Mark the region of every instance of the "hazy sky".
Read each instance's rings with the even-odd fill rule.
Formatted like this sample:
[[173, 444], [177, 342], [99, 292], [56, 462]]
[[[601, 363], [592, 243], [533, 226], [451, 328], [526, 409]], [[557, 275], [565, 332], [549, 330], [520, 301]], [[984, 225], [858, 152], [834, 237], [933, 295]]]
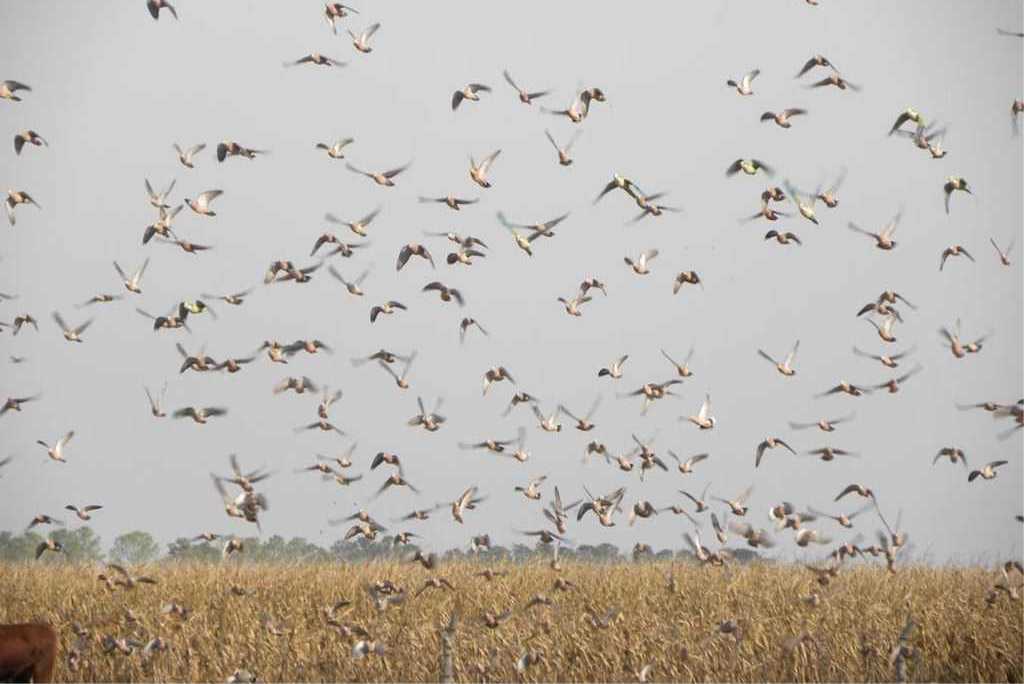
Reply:
[[[557, 483], [566, 499], [627, 485], [626, 504], [644, 498], [661, 507], [680, 501], [679, 487], [732, 497], [754, 483], [750, 521], [767, 528], [766, 510], [782, 500], [848, 513], [860, 502], [830, 500], [851, 481], [872, 486], [890, 519], [900, 510], [917, 552], [939, 559], [1000, 559], [1021, 554], [1022, 433], [996, 440], [1011, 422], [956, 409], [955, 402], [1014, 402], [1023, 394], [1020, 244], [1008, 269], [999, 264], [988, 238], [1003, 245], [1021, 236], [1022, 138], [1011, 138], [1010, 103], [1022, 95], [1022, 41], [995, 31], [1022, 27], [1021, 3], [748, 2], [646, 3], [597, 13], [590, 3], [362, 3], [341, 25], [356, 29], [381, 21], [371, 54], [361, 55], [324, 23], [322, 2], [177, 2], [180, 23], [166, 13], [154, 23], [141, 0], [125, 3], [2, 3], [1, 78], [32, 85], [21, 104], [0, 100], [0, 125], [7, 139], [29, 127], [49, 140], [49, 148], [0, 148], [5, 186], [29, 191], [44, 208], [18, 207], [18, 224], [0, 237], [0, 291], [21, 296], [0, 306], [3, 321], [27, 310], [40, 319], [41, 330], [0, 335], [0, 394], [44, 398], [0, 419], [0, 453], [17, 455], [0, 479], [0, 529], [20, 529], [38, 512], [57, 514], [65, 503], [103, 503], [92, 524], [106, 542], [127, 529], [147, 529], [164, 541], [209, 529], [248, 535], [253, 526], [226, 519], [208, 473], [227, 471], [227, 454], [276, 473], [263, 487], [271, 502], [262, 530], [329, 544], [345, 531], [325, 522], [365, 506], [381, 521], [455, 497], [472, 483], [490, 498], [459, 527], [446, 512], [409, 526], [432, 549], [461, 545], [484, 530], [504, 545], [527, 540], [513, 531], [544, 527], [540, 502], [527, 501], [511, 488], [546, 473], [545, 502]], [[191, 319], [193, 332], [155, 332], [134, 308], [161, 313], [183, 298], [255, 286], [271, 259], [286, 258], [303, 265], [328, 211], [352, 220], [380, 205], [367, 250], [332, 263], [350, 278], [372, 264], [363, 299], [353, 298], [322, 269], [309, 284], [260, 285], [243, 307], [216, 306], [220, 319]], [[756, 211], [766, 180], [722, 173], [735, 158], [765, 159], [800, 187], [811, 189], [849, 168], [838, 209], [819, 207], [820, 229], [797, 217], [776, 224], [801, 235], [802, 248], [762, 241], [767, 224], [736, 221]], [[896, 396], [814, 398], [840, 380], [877, 385], [895, 374], [850, 349], [882, 350], [874, 328], [853, 314], [884, 289], [896, 289], [915, 303], [890, 350], [918, 347], [900, 370], [924, 366]], [[270, 393], [285, 375], [306, 375], [345, 392], [331, 418], [359, 442], [356, 468], [366, 478], [347, 490], [294, 470], [351, 444], [333, 433], [291, 431], [315, 418], [316, 398]], [[139, 243], [155, 212], [145, 200], [143, 178], [160, 187], [177, 178], [173, 203], [211, 188], [225, 189], [212, 220], [184, 210], [174, 225], [180, 236], [215, 248], [195, 258], [169, 245]], [[658, 472], [644, 481], [597, 461], [581, 465], [584, 444], [596, 438], [617, 454], [631, 447], [630, 433], [657, 434], [657, 452], [712, 453], [693, 476]], [[175, 341], [220, 357], [247, 355], [266, 338], [287, 342], [311, 336], [334, 345], [334, 356], [296, 356], [286, 367], [261, 359], [238, 374], [179, 374]], [[504, 382], [480, 399], [482, 373], [502, 363], [548, 412], [563, 402], [579, 413], [602, 394], [594, 433], [543, 433], [525, 408], [501, 418], [513, 390]], [[607, 531], [589, 517], [568, 532], [573, 542], [681, 547], [686, 520], [668, 515]], [[540, 105], [563, 108], [586, 86], [600, 86], [609, 100], [592, 106], [569, 168], [560, 167], [543, 130], [564, 142], [578, 127], [540, 111]], [[947, 157], [939, 161], [886, 131], [908, 104], [948, 127]], [[642, 417], [639, 400], [615, 395], [672, 376], [659, 347], [680, 358], [693, 346], [695, 376]], [[620, 191], [590, 204], [615, 171], [686, 210], [626, 226], [637, 207]], [[142, 388], [167, 382], [167, 406], [227, 405], [231, 414], [207, 425], [151, 418]], [[572, 211], [553, 239], [539, 239], [532, 259], [519, 251], [494, 215], [532, 223]], [[380, 188], [312, 147], [351, 135], [348, 159], [372, 171], [414, 162], [393, 188]], [[861, 453], [861, 458], [827, 463], [777, 450], [755, 471], [754, 448], [767, 435], [783, 436], [800, 452], [829, 444]], [[351, 367], [349, 359], [382, 348], [420, 354], [403, 392], [377, 366]], [[422, 233], [452, 229], [490, 244], [487, 256], [468, 269], [441, 264], [450, 244]], [[529, 429], [527, 464], [456, 448], [459, 441], [512, 437], [521, 424]], [[373, 453], [398, 452], [420, 497], [401, 490], [369, 502], [387, 470], [368, 471]], [[793, 80], [802, 63], [820, 51], [863, 92], [804, 88], [826, 71]], [[963, 468], [931, 458], [949, 444], [965, 449], [972, 466], [1006, 458], [997, 480], [968, 483]], [[936, 332], [961, 317], [966, 339], [992, 333], [982, 353], [956, 360]], [[407, 426], [419, 396], [444, 398], [448, 423], [434, 435]], [[897, 250], [884, 253], [846, 228], [849, 220], [875, 231], [902, 208]], [[592, 274], [609, 286], [572, 319], [557, 302]], [[393, 259], [406, 241], [425, 241], [439, 262], [436, 273], [418, 259], [396, 274]], [[271, 151], [265, 158], [216, 163], [212, 148], [224, 139]], [[65, 343], [49, 316], [56, 308], [72, 323], [97, 316], [82, 345]], [[467, 160], [500, 149], [489, 191], [469, 181]], [[798, 337], [797, 376], [785, 379], [755, 353], [759, 347], [782, 357]], [[125, 293], [110, 261], [131, 269], [151, 257], [140, 296]], [[464, 290], [465, 311], [418, 290], [434, 278]], [[710, 391], [719, 425], [707, 433], [677, 419], [695, 412]], [[52, 440], [74, 428], [66, 465], [49, 463], [35, 439]], [[853, 412], [857, 419], [831, 435], [786, 425]], [[281, 66], [313, 50], [349, 62], [347, 69]], [[488, 83], [494, 91], [451, 112], [451, 93], [468, 82]], [[790, 131], [757, 121], [762, 111], [807, 107]], [[651, 247], [661, 250], [649, 276], [635, 276], [621, 259]], [[957, 194], [945, 215], [941, 187], [949, 174], [967, 177], [976, 195]], [[450, 193], [482, 200], [458, 213], [415, 198]], [[530, 108], [500, 77], [505, 67], [529, 90], [554, 89]], [[208, 143], [192, 171], [177, 163], [173, 143]], [[461, 316], [475, 316], [492, 334], [457, 342]], [[625, 352], [630, 355], [623, 380], [597, 379], [597, 370]], [[392, 298], [410, 310], [369, 324], [369, 308]], [[724, 83], [760, 67], [752, 97], [741, 97]], [[707, 287], [670, 292], [676, 272], [698, 270]], [[74, 305], [101, 291], [126, 294], [123, 301], [79, 311]], [[938, 272], [941, 250], [959, 242], [978, 260], [952, 259]], [[870, 540], [879, 522], [865, 514], [857, 528]], [[780, 534], [780, 556], [796, 548]]]

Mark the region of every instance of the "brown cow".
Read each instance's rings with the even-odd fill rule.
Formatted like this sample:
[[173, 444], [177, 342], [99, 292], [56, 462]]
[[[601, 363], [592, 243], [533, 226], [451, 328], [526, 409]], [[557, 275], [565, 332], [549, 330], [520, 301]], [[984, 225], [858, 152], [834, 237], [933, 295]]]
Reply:
[[51, 682], [57, 650], [58, 635], [52, 627], [42, 624], [21, 624], [17, 625], [0, 625], [0, 682]]

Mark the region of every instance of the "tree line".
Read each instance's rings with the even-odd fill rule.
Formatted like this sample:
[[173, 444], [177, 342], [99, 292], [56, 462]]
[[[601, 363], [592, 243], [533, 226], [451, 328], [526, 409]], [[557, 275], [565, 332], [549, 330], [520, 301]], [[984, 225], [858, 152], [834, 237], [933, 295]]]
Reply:
[[[34, 562], [52, 564], [113, 562], [128, 565], [152, 563], [217, 563], [222, 561], [223, 539], [212, 542], [179, 537], [162, 549], [153, 536], [144, 531], [132, 531], [117, 536], [106, 552], [99, 536], [88, 525], [74, 529], [58, 528], [48, 535], [62, 545], [65, 552], [58, 554], [47, 553], [36, 561], [36, 550], [45, 537], [31, 530], [18, 534], [0, 530], [0, 563]], [[277, 534], [262, 540], [255, 537], [242, 538], [244, 551], [237, 555], [238, 562], [261, 563], [308, 563], [363, 562], [378, 560], [404, 560], [416, 549], [415, 545], [395, 546], [393, 537], [385, 537], [376, 542], [361, 538], [351, 541], [338, 540], [326, 549], [301, 537], [287, 539]], [[581, 545], [571, 548], [560, 548], [559, 554], [562, 559], [598, 563], [652, 560], [693, 559], [691, 551], [666, 549], [642, 553], [623, 554], [614, 544], [604, 543], [597, 545]], [[519, 543], [509, 547], [496, 545], [479, 551], [452, 549], [440, 554], [444, 560], [474, 559], [481, 561], [525, 562], [552, 555], [552, 548], [539, 543], [534, 547]], [[744, 562], [756, 559], [758, 554], [745, 548], [732, 552], [737, 561]]]

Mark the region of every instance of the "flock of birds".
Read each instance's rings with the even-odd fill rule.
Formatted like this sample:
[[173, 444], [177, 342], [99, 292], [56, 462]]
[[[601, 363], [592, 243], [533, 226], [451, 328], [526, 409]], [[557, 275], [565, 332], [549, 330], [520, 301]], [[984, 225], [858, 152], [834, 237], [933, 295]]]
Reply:
[[[639, 495], [630, 502], [627, 485], [596, 495], [584, 486], [578, 500], [564, 500], [556, 485], [541, 510], [547, 526], [519, 532], [555, 549], [570, 544], [570, 525], [616, 526], [625, 516], [628, 526], [666, 512], [687, 520], [686, 540], [699, 562], [719, 566], [729, 561], [728, 543], [733, 536], [752, 548], [770, 548], [788, 538], [798, 547], [833, 546], [814, 571], [824, 584], [852, 557], [881, 557], [892, 572], [908, 538], [898, 519], [891, 523], [869, 483], [852, 483], [833, 494], [834, 506], [827, 511], [774, 501], [762, 526], [751, 513], [752, 486], [711, 494], [709, 482], [701, 489], [684, 487], [677, 502], [655, 504]], [[308, 262], [273, 257], [259, 287], [309, 283], [324, 270], [352, 297], [361, 298], [371, 264], [350, 280], [340, 265], [366, 247], [379, 208], [350, 221], [328, 214], [329, 229], [312, 238]], [[724, 172], [766, 179], [759, 210], [745, 220], [769, 224], [764, 239], [788, 246], [803, 244], [795, 229], [772, 228], [783, 218], [819, 225], [821, 213], [838, 207], [845, 169], [830, 186], [803, 191], [789, 181], [773, 182], [776, 170], [763, 160], [752, 158], [732, 161]], [[896, 393], [923, 368], [903, 369], [915, 348], [895, 349], [897, 328], [915, 307], [904, 293], [886, 290], [854, 313], [875, 328], [882, 346], [878, 351], [854, 351], [899, 374], [880, 384], [864, 386], [840, 381], [821, 394], [860, 397], [877, 392]], [[538, 397], [521, 386], [509, 368], [499, 364], [481, 374], [484, 397], [507, 385], [511, 391], [503, 416], [532, 416], [538, 429], [556, 434], [568, 426], [586, 434], [595, 430], [601, 396], [584, 412], [560, 404], [545, 412]], [[641, 482], [653, 476], [693, 479], [710, 454], [681, 455], [632, 434], [629, 448], [617, 453], [596, 438], [586, 446], [586, 453], [625, 473], [638, 473]], [[177, 341], [181, 373], [238, 373], [261, 359], [286, 369], [294, 356], [330, 354], [333, 346], [319, 339], [267, 340], [245, 353], [213, 357]], [[385, 469], [371, 501], [391, 489], [423, 494], [407, 477], [402, 456], [385, 450], [360, 460], [354, 442], [343, 456], [318, 458], [301, 470], [346, 488]], [[173, 222], [186, 205], [197, 221], [215, 220], [221, 189], [209, 189], [175, 203], [175, 181], [159, 191], [146, 179], [145, 198], [156, 214], [140, 241], [173, 245], [192, 255], [211, 248], [185, 238]], [[394, 271], [469, 268], [494, 253], [480, 237], [448, 232], [427, 235], [450, 242], [449, 253], [435, 261], [438, 246], [411, 241], [397, 251]], [[232, 454], [229, 473], [211, 478], [227, 516], [258, 526], [270, 507], [258, 487], [271, 473], [246, 469]], [[189, 294], [159, 316], [135, 306], [160, 335], [184, 329], [198, 316], [218, 317], [215, 308], [245, 306], [255, 287], [240, 287], [237, 292]], [[666, 378], [633, 382], [619, 397], [639, 399], [642, 413], [675, 392], [693, 374], [692, 352], [678, 360], [663, 350]], [[615, 173], [596, 193], [595, 204], [615, 194], [638, 207], [634, 221], [653, 220], [682, 209], [662, 202], [665, 192], [648, 192], [642, 182]], [[310, 422], [296, 428], [346, 434], [330, 417], [343, 393], [307, 376], [285, 377], [272, 391], [319, 396]], [[482, 106], [485, 98], [513, 97], [526, 108], [549, 100], [550, 91], [523, 88], [507, 70], [502, 74], [510, 93], [473, 81], [451, 93], [451, 110]], [[944, 159], [943, 128], [912, 107], [896, 115], [888, 135], [908, 141], [934, 159]], [[481, 196], [423, 196], [420, 200], [458, 212], [482, 202], [500, 170], [500, 148], [480, 159], [470, 158], [467, 174]], [[412, 510], [396, 520], [411, 525], [444, 510], [458, 526], [487, 502], [487, 494], [474, 485], [441, 495], [442, 503]], [[408, 164], [378, 171], [348, 162], [353, 137], [314, 143], [317, 150], [384, 189], [402, 182]], [[552, 238], [569, 213], [536, 223], [516, 223], [499, 211], [496, 218], [527, 258]], [[813, 55], [795, 74], [813, 89], [834, 89], [838, 98], [860, 91], [827, 57]], [[112, 264], [124, 293], [97, 293], [78, 307], [91, 310], [141, 298], [150, 256], [135, 268]], [[151, 417], [191, 420], [200, 425], [228, 415], [228, 408], [199, 404], [165, 408], [166, 384], [160, 393], [146, 389]], [[609, 96], [599, 87], [580, 88], [566, 108], [537, 107], [545, 114], [578, 126], [594, 115]], [[405, 391], [416, 356], [383, 348], [353, 360], [354, 365], [374, 364]], [[458, 445], [522, 463], [529, 461], [524, 426], [512, 437], [471, 439]], [[1024, 400], [999, 400], [959, 406], [964, 410], [984, 410], [1008, 424], [1000, 439], [1018, 435], [1024, 421]], [[947, 460], [964, 468], [967, 482], [995, 479], [1005, 459], [975, 464], [962, 449], [950, 446], [935, 454], [933, 463]], [[588, 276], [571, 295], [557, 298], [569, 316], [580, 317], [594, 298], [611, 296], [602, 279]], [[372, 541], [390, 530], [367, 509], [331, 523], [345, 525], [345, 540], [362, 537]], [[986, 337], [965, 337], [958, 323], [938, 332], [956, 359], [983, 352]], [[32, 226], [23, 208], [43, 209], [27, 189], [10, 189], [5, 203], [11, 227]], [[68, 343], [86, 345], [93, 318], [69, 320], [57, 309], [49, 314]], [[440, 399], [431, 407], [417, 397], [418, 411], [406, 425], [433, 433], [446, 427]], [[849, 229], [872, 239], [879, 250], [896, 250], [900, 212], [875, 232], [849, 222]], [[267, 152], [226, 139], [215, 146], [215, 163], [262, 159]], [[203, 144], [173, 144], [178, 161], [190, 174], [213, 162]], [[53, 442], [37, 441], [49, 460], [75, 469], [71, 429]], [[816, 431], [825, 440], [855, 419], [852, 413], [789, 426], [794, 431]], [[783, 377], [795, 376], [800, 341], [783, 353], [756, 350]], [[681, 420], [704, 432], [717, 429], [710, 393]], [[774, 450], [798, 453], [787, 437], [771, 434], [753, 448], [753, 467], [758, 469]], [[433, 277], [421, 288], [447, 305], [466, 306], [462, 291]], [[591, 382], [628, 383], [627, 354], [596, 370]], [[377, 298], [367, 309], [371, 326], [407, 310], [406, 302]], [[14, 336], [40, 330], [40, 312], [20, 312], [0, 327]], [[650, 249], [623, 257], [625, 265], [638, 279], [649, 275], [660, 252]], [[346, 29], [359, 60], [371, 53], [380, 22], [360, 30]], [[799, 125], [807, 109], [794, 107], [764, 113], [759, 120], [787, 129]], [[974, 188], [964, 177], [950, 175], [942, 187], [945, 211], [951, 213], [957, 194], [971, 195]], [[31, 99], [32, 87], [15, 79], [0, 82], [0, 98], [9, 106]], [[546, 476], [513, 486], [528, 507], [548, 496]], [[348, 63], [316, 52], [285, 63], [286, 67], [341, 68]], [[323, 14], [335, 35], [358, 10], [330, 1]], [[27, 130], [14, 134], [14, 151], [20, 156], [49, 143], [38, 131]], [[837, 543], [836, 534], [857, 528], [869, 514], [880, 523], [874, 543], [865, 545], [863, 532]], [[31, 409], [41, 396], [17, 394], [4, 400], [0, 417]], [[754, 96], [759, 68], [726, 83], [741, 97]], [[563, 144], [545, 130], [561, 166], [570, 166], [578, 131]], [[459, 323], [460, 340], [490, 336], [485, 325], [467, 315]], [[807, 452], [823, 461], [857, 457], [854, 452], [827, 445]], [[153, 19], [179, 18], [175, 7], [166, 0], [146, 0]], [[697, 270], [684, 270], [674, 277], [672, 291], [704, 284]], [[382, 584], [369, 590], [376, 603], [396, 602], [406, 594]], [[977, 258], [962, 245], [954, 243], [940, 253], [939, 270], [952, 258]], [[391, 543], [428, 546], [415, 532], [394, 530]], [[1014, 241], [1002, 246], [993, 238], [994, 259], [1010, 267]], [[431, 572], [438, 568], [438, 556], [418, 549], [411, 558]], [[66, 509], [85, 522], [103, 506], [67, 504]], [[40, 512], [31, 518], [30, 529], [64, 524], [55, 516]], [[110, 566], [127, 589], [151, 579], [133, 577], [124, 567]], [[241, 537], [223, 537], [223, 556], [245, 552]], [[51, 536], [38, 545], [36, 558], [63, 550]], [[452, 588], [444, 578], [432, 574], [421, 590]], [[469, 542], [475, 551], [491, 546], [490, 534], [477, 534]], [[1016, 99], [1009, 108], [1015, 134], [1024, 103]], [[202, 531], [193, 540], [213, 543], [222, 535]], [[0, 305], [12, 306], [17, 296], [0, 292]], [[639, 558], [651, 548], [639, 543], [633, 551]], [[999, 587], [1015, 591], [1006, 580]]]

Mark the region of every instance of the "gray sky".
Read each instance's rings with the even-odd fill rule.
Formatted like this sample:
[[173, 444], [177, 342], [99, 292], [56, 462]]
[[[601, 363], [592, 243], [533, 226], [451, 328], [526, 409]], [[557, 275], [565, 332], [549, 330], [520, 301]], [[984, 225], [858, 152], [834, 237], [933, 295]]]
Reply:
[[[2, 453], [18, 455], [0, 482], [0, 529], [21, 529], [36, 512], [58, 513], [65, 503], [102, 503], [92, 527], [106, 539], [138, 527], [167, 540], [208, 529], [246, 534], [252, 527], [225, 519], [208, 472], [226, 472], [228, 452], [273, 471], [263, 534], [301, 535], [327, 545], [343, 533], [324, 522], [365, 505], [380, 521], [451, 498], [473, 483], [490, 499], [460, 527], [445, 513], [409, 527], [436, 549], [463, 544], [485, 530], [503, 544], [524, 540], [512, 530], [542, 527], [541, 503], [523, 500], [511, 487], [543, 473], [569, 498], [626, 485], [626, 501], [680, 502], [679, 487], [732, 497], [753, 482], [751, 522], [767, 527], [766, 509], [782, 500], [844, 512], [829, 502], [850, 481], [871, 485], [890, 519], [900, 510], [917, 552], [962, 560], [1020, 555], [1021, 434], [995, 439], [1011, 422], [955, 409], [954, 402], [1015, 401], [1023, 394], [1020, 245], [1004, 269], [987, 240], [1005, 244], [1021, 234], [1021, 138], [1011, 138], [1009, 103], [1022, 96], [1022, 42], [994, 29], [1021, 30], [1021, 3], [780, 2], [651, 3], [607, 13], [583, 3], [362, 3], [342, 24], [355, 30], [380, 20], [371, 55], [357, 54], [346, 36], [333, 37], [322, 16], [323, 3], [177, 3], [181, 20], [152, 21], [140, 0], [130, 3], [3, 3], [0, 15], [13, 28], [0, 46], [1, 76], [32, 85], [22, 103], [0, 102], [3, 135], [32, 127], [51, 142], [49, 148], [0, 149], [5, 187], [28, 190], [44, 208], [18, 207], [18, 225], [0, 238], [0, 290], [21, 295], [0, 305], [0, 319], [31, 311], [43, 330], [0, 335], [1, 351], [31, 359], [0, 372], [0, 394], [18, 396], [41, 391], [44, 399], [0, 419]], [[334, 264], [349, 278], [374, 263], [363, 300], [352, 298], [322, 269], [308, 285], [260, 285], [244, 306], [193, 320], [193, 332], [153, 332], [134, 307], [160, 313], [183, 298], [253, 287], [272, 258], [304, 264], [327, 211], [352, 220], [381, 205], [368, 250]], [[331, 417], [359, 442], [355, 472], [366, 472], [374, 452], [397, 452], [421, 497], [393, 491], [367, 502], [387, 474], [380, 468], [348, 490], [291, 471], [351, 443], [332, 434], [291, 432], [315, 417], [315, 398], [270, 394], [283, 376], [304, 374], [346, 392]], [[792, 249], [761, 241], [768, 224], [736, 222], [756, 210], [765, 179], [722, 175], [734, 158], [763, 158], [800, 187], [811, 189], [849, 168], [838, 209], [819, 207], [820, 229], [797, 217], [776, 224], [798, 233], [805, 246]], [[897, 328], [895, 349], [918, 348], [902, 369], [925, 367], [895, 396], [813, 398], [842, 379], [876, 385], [894, 374], [850, 350], [883, 348], [873, 328], [853, 314], [884, 289], [896, 289], [918, 305]], [[212, 187], [225, 189], [211, 220], [184, 210], [174, 225], [181, 236], [216, 248], [198, 257], [139, 238], [154, 214], [143, 192], [144, 177], [160, 187], [176, 177], [175, 203]], [[177, 374], [176, 340], [221, 357], [246, 355], [265, 339], [291, 340], [318, 336], [336, 348], [335, 356], [296, 356], [287, 367], [261, 360], [238, 374]], [[618, 453], [631, 446], [630, 433], [658, 435], [656, 450], [713, 454], [692, 476], [658, 472], [645, 482], [596, 461], [581, 466], [582, 447], [594, 437]], [[543, 433], [523, 408], [502, 419], [512, 389], [504, 383], [480, 400], [482, 373], [501, 363], [550, 411], [561, 402], [579, 412], [603, 394], [594, 433]], [[607, 531], [589, 518], [568, 533], [575, 543], [681, 545], [685, 519], [668, 515]], [[609, 100], [592, 106], [569, 168], [560, 167], [543, 131], [565, 142], [577, 127], [538, 108], [567, 106], [577, 87], [600, 86]], [[908, 104], [949, 127], [947, 158], [936, 161], [886, 130]], [[594, 195], [616, 170], [687, 211], [626, 226], [637, 207], [618, 191], [592, 207]], [[672, 376], [658, 348], [682, 358], [693, 345], [695, 376], [642, 417], [639, 400], [617, 400], [614, 394]], [[142, 389], [168, 382], [167, 406], [228, 405], [231, 414], [207, 425], [150, 418]], [[355, 165], [378, 171], [414, 161], [395, 188], [379, 188], [312, 147], [349, 135], [357, 140], [346, 152]], [[377, 367], [352, 368], [348, 358], [381, 348], [420, 352], [404, 393]], [[537, 240], [532, 260], [518, 250], [494, 215], [530, 223], [572, 211], [554, 239]], [[754, 448], [768, 434], [786, 437], [799, 452], [829, 444], [863, 454], [828, 464], [775, 450], [755, 472]], [[864, 91], [810, 90], [793, 74], [819, 51]], [[441, 264], [450, 243], [421, 233], [453, 229], [488, 242], [489, 255], [467, 270]], [[457, 441], [510, 437], [527, 425], [532, 459], [525, 464], [456, 448]], [[110, 261], [131, 269], [152, 256], [141, 295], [81, 312], [73, 306], [98, 292], [124, 293]], [[1010, 461], [995, 481], [968, 483], [961, 467], [930, 460], [948, 444], [964, 448], [972, 466], [1000, 458]], [[983, 353], [956, 361], [935, 332], [959, 317], [967, 339], [992, 333]], [[444, 397], [448, 423], [435, 435], [406, 427], [417, 397]], [[875, 231], [903, 207], [897, 250], [883, 253], [845, 227], [850, 220]], [[609, 286], [574, 319], [557, 302], [591, 274]], [[440, 262], [436, 273], [417, 259], [396, 275], [393, 259], [407, 241], [424, 241]], [[790, 431], [786, 422], [842, 416], [854, 409], [858, 418], [831, 435]], [[98, 316], [82, 345], [66, 344], [48, 316], [56, 308], [72, 323]], [[223, 138], [272, 152], [264, 158], [216, 163], [212, 148]], [[471, 184], [467, 160], [500, 148], [489, 191]], [[434, 278], [465, 291], [464, 312], [418, 290]], [[346, 69], [281, 68], [311, 50], [350, 62]], [[708, 433], [676, 419], [695, 413], [710, 390], [719, 426]], [[49, 463], [35, 439], [51, 441], [73, 427], [67, 465]], [[755, 351], [781, 356], [800, 338], [794, 378], [782, 378]], [[790, 131], [757, 121], [763, 110], [807, 107]], [[977, 194], [955, 196], [947, 218], [940, 188], [948, 175], [965, 176]], [[661, 253], [646, 278], [632, 275], [621, 259], [655, 246]], [[457, 214], [415, 198], [450, 193], [483, 200]], [[451, 91], [473, 80], [495, 90], [451, 112]], [[505, 67], [527, 89], [555, 91], [530, 108], [500, 78]], [[207, 142], [194, 171], [179, 166], [171, 146]], [[410, 310], [369, 325], [369, 306], [394, 297]], [[723, 82], [760, 67], [753, 97], [741, 97]], [[670, 294], [676, 272], [697, 269], [707, 287]], [[474, 315], [492, 334], [458, 343], [458, 320]], [[937, 268], [942, 248], [960, 242], [976, 257]], [[628, 352], [625, 379], [597, 379], [598, 369]], [[877, 520], [864, 515], [857, 528], [872, 539]]]

